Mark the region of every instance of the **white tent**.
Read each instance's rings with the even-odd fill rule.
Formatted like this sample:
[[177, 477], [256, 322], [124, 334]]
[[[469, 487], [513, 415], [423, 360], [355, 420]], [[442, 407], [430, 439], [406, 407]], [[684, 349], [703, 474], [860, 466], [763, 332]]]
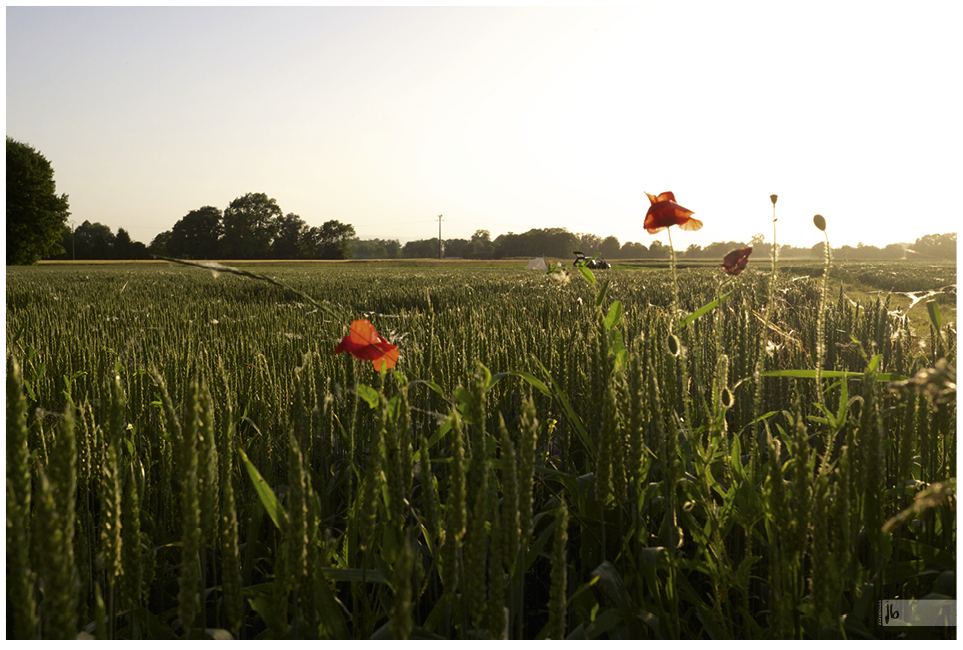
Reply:
[[545, 262], [544, 257], [537, 257], [539, 258], [534, 258], [529, 262], [527, 266], [527, 270], [547, 270], [547, 266]]

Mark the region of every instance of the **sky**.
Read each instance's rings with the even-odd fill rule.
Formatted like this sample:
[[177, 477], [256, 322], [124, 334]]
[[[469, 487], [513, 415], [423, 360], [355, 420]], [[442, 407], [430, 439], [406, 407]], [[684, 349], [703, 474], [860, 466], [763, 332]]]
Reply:
[[6, 7], [6, 135], [33, 146], [52, 162], [58, 192], [69, 194], [72, 223], [101, 222], [147, 244], [192, 210], [209, 205], [222, 209], [244, 193], [263, 192], [314, 227], [333, 219], [353, 225], [359, 238], [414, 240], [438, 237], [439, 219], [444, 239], [554, 227], [649, 244], [656, 238], [641, 228], [651, 194], [670, 191], [705, 224], [699, 232], [672, 232], [675, 248], [773, 235], [771, 193], [777, 195], [777, 243], [808, 247], [824, 239], [811, 217], [824, 214], [832, 246], [912, 242], [925, 234], [956, 232], [962, 214], [960, 201], [963, 98], [960, 88], [962, 3], [952, 1], [694, 2], [653, 0], [624, 7]]

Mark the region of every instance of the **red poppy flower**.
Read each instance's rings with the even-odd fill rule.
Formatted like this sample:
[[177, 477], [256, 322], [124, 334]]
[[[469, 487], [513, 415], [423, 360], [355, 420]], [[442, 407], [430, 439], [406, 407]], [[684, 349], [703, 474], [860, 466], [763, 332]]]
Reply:
[[747, 266], [748, 262], [748, 258], [752, 251], [752, 246], [737, 249], [729, 253], [724, 257], [724, 262], [720, 265], [728, 275], [739, 275]]
[[358, 319], [351, 324], [349, 335], [345, 336], [335, 349], [335, 354], [347, 352], [359, 359], [372, 361], [376, 371], [381, 371], [383, 367], [390, 369], [394, 367], [399, 357], [399, 351], [397, 346], [389, 344], [376, 330], [368, 320]]
[[703, 224], [700, 220], [691, 217], [694, 212], [683, 207], [676, 203], [673, 192], [663, 192], [657, 196], [646, 193], [651, 204], [644, 221], [644, 226], [649, 234], [654, 234], [673, 225], [678, 225], [682, 230], [691, 231], [696, 231], [702, 228]]

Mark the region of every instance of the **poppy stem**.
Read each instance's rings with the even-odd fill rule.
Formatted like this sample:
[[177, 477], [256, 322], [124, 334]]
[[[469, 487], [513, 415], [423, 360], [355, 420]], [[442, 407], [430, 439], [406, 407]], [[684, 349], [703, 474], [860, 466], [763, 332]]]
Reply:
[[671, 228], [667, 228], [666, 231], [668, 236], [670, 252], [670, 263], [672, 275], [672, 300], [671, 311], [670, 332], [674, 327], [677, 319], [678, 305], [678, 287], [676, 265], [676, 257], [671, 236]]
[[761, 374], [764, 368], [767, 345], [769, 334], [769, 325], [771, 321], [777, 275], [777, 259], [776, 222], [775, 209], [776, 201], [773, 199], [773, 236], [771, 253], [772, 267], [768, 291], [768, 299], [764, 312], [762, 328], [760, 334], [757, 356], [753, 374], [755, 385], [754, 410], [754, 416], [752, 436], [750, 447], [753, 466], [753, 474], [757, 465], [756, 452], [762, 446], [760, 438], [760, 416], [762, 412], [762, 379]]
[[817, 319], [816, 357], [815, 380], [817, 396], [821, 405], [825, 403], [825, 399], [821, 374], [825, 358], [825, 318], [827, 286], [831, 263], [831, 249], [827, 233], [823, 230], [825, 240], [824, 253], [824, 270], [821, 284], [819, 309]]

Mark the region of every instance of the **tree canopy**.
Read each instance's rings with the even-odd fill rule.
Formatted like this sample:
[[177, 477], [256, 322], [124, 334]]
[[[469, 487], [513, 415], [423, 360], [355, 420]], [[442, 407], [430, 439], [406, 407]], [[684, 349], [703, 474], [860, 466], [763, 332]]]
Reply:
[[353, 225], [342, 223], [336, 220], [328, 220], [319, 228], [315, 227], [308, 230], [309, 252], [311, 257], [333, 260], [350, 258], [350, 239], [356, 235]]
[[167, 252], [169, 256], [193, 259], [213, 259], [219, 257], [219, 239], [223, 231], [221, 210], [211, 206], [206, 206], [190, 212], [175, 223], [170, 232], [170, 236], [167, 242]]
[[[319, 227], [311, 227], [299, 215], [292, 213], [284, 214], [275, 200], [262, 193], [249, 193], [232, 201], [223, 212], [213, 206], [206, 206], [192, 211], [177, 221], [171, 230], [158, 234], [151, 243], [149, 250], [151, 254], [190, 259], [345, 259], [352, 257], [354, 232], [353, 226], [336, 220], [329, 220]], [[395, 250], [400, 250], [400, 243], [394, 242]]]
[[[10, 200], [12, 145], [16, 145], [14, 157], [26, 158], [30, 165], [48, 170], [48, 185], [53, 213], [54, 242], [41, 257], [61, 259], [138, 259], [150, 254], [191, 259], [352, 259], [438, 258], [440, 252], [447, 258], [484, 259], [526, 258], [542, 256], [560, 259], [571, 258], [577, 249], [589, 257], [600, 256], [606, 259], [668, 259], [670, 250], [659, 238], [647, 244], [629, 241], [621, 244], [615, 236], [602, 237], [591, 233], [573, 233], [564, 228], [532, 229], [520, 234], [509, 232], [492, 240], [489, 230], [477, 230], [470, 238], [412, 240], [402, 245], [398, 240], [358, 239], [353, 226], [333, 219], [312, 227], [299, 214], [283, 213], [276, 200], [263, 193], [249, 193], [233, 200], [224, 211], [209, 205], [190, 211], [167, 231], [159, 233], [148, 247], [133, 241], [122, 227], [115, 236], [107, 225], [86, 221], [73, 232], [66, 225], [66, 196], [55, 197], [49, 163], [32, 149], [8, 139], [8, 263], [31, 263], [39, 258], [13, 256], [10, 232], [18, 227], [10, 212], [17, 209], [17, 196]], [[832, 255], [837, 260], [956, 259], [956, 233], [921, 236], [914, 244], [891, 244], [882, 248], [865, 245], [833, 247]], [[771, 247], [762, 233], [756, 233], [749, 242], [713, 242], [704, 246], [693, 244], [675, 254], [680, 259], [722, 259], [728, 252], [751, 244], [755, 260], [770, 256]], [[784, 244], [779, 247], [779, 257], [823, 259], [823, 241], [814, 246], [800, 248]]]
[[131, 260], [148, 258], [148, 249], [143, 243], [132, 240], [127, 230], [121, 227], [115, 235], [107, 225], [97, 222], [85, 221], [73, 231], [67, 226], [63, 224], [61, 233], [63, 253], [49, 258], [63, 260]]
[[6, 142], [6, 232], [7, 264], [21, 265], [34, 263], [41, 259], [63, 252], [62, 231], [69, 215], [67, 194], [57, 195], [52, 165], [44, 156], [28, 145], [17, 141], [8, 136]]
[[283, 214], [275, 199], [271, 198], [262, 193], [249, 193], [232, 201], [225, 210], [222, 217], [223, 233], [220, 242], [220, 256], [229, 259], [256, 259], [269, 257], [279, 228], [278, 220]]
[[273, 258], [278, 259], [294, 259], [306, 257], [309, 252], [310, 247], [308, 239], [310, 228], [299, 215], [289, 213], [278, 218], [277, 222], [278, 228], [276, 237], [273, 243]]
[[582, 241], [580, 237], [564, 228], [549, 228], [545, 229], [533, 229], [520, 234], [510, 233], [501, 235], [494, 240], [494, 257], [498, 259], [508, 257], [522, 257], [545, 256], [565, 258], [572, 256], [572, 252], [580, 247]]
[[951, 259], [955, 261], [957, 256], [957, 233], [938, 234], [934, 234], [926, 235], [918, 239], [910, 248], [909, 252], [912, 256], [920, 258], [930, 258]]
[[398, 259], [401, 255], [401, 243], [397, 240], [386, 240], [378, 239], [364, 240], [354, 237], [349, 242], [350, 253], [352, 258], [357, 259]]

